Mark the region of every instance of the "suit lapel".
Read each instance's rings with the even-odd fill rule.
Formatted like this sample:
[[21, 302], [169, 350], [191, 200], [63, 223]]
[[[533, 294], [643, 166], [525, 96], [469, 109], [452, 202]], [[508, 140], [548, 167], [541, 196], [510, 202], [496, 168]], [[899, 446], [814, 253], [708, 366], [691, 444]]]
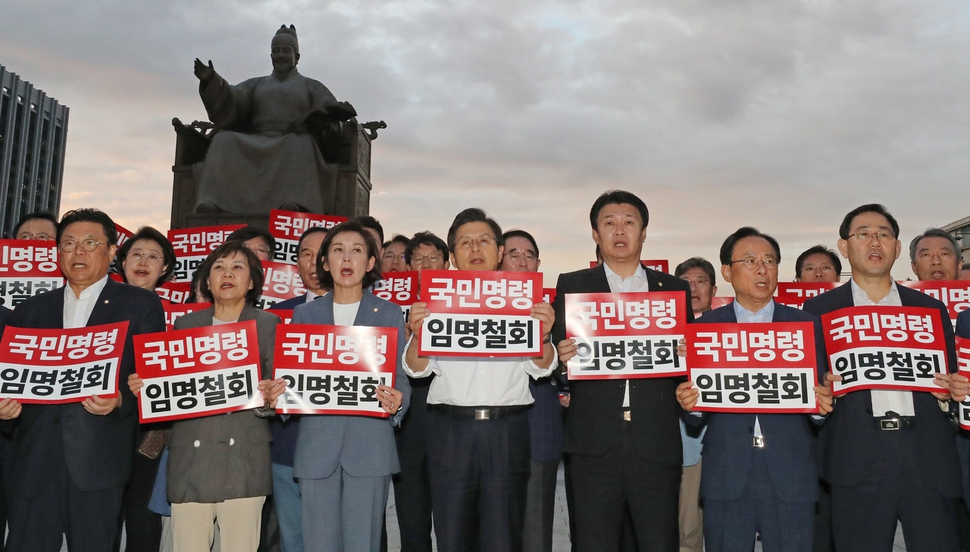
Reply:
[[355, 325], [360, 326], [366, 326], [373, 325], [372, 321], [376, 316], [379, 310], [379, 304], [376, 300], [375, 296], [369, 292], [365, 290], [359, 306], [355, 320]]
[[[97, 299], [86, 326], [94, 326], [109, 323], [118, 319], [113, 314], [121, 302], [117, 298], [118, 286], [127, 285], [114, 282], [109, 278]], [[61, 310], [63, 313], [63, 307], [64, 297], [62, 294], [61, 303]], [[64, 293], [68, 293], [66, 289]]]
[[313, 300], [316, 302], [322, 303], [324, 307], [321, 311], [323, 319], [319, 324], [328, 325], [334, 325], [334, 309], [333, 292], [331, 291], [319, 299]]

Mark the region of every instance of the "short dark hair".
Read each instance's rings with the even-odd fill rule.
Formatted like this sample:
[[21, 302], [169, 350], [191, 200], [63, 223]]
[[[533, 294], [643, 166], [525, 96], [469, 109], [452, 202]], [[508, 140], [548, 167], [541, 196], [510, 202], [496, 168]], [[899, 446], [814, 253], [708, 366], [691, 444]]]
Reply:
[[514, 229], [503, 233], [502, 240], [503, 244], [510, 238], [518, 237], [527, 239], [533, 247], [537, 259], [539, 259], [539, 249], [536, 241], [530, 233], [524, 230], [518, 229]]
[[970, 270], [970, 262], [966, 263], [963, 263], [961, 266], [961, 270]]
[[780, 263], [781, 259], [780, 248], [777, 241], [772, 237], [752, 227], [742, 227], [726, 238], [720, 249], [719, 257], [721, 264], [730, 266], [733, 260], [732, 258], [735, 245], [741, 240], [750, 237], [757, 237], [768, 241], [774, 250], [776, 255], [776, 261]]
[[717, 282], [715, 270], [712, 264], [707, 260], [701, 257], [692, 257], [677, 265], [674, 272], [674, 276], [679, 278], [688, 271], [695, 268], [699, 268], [703, 270], [711, 280], [711, 284], [715, 286]]
[[298, 241], [297, 246], [297, 254], [300, 249], [305, 238], [313, 234], [318, 233], [323, 233], [326, 235], [330, 230], [326, 228], [321, 226], [317, 226], [309, 228], [302, 233]]
[[99, 224], [102, 226], [108, 243], [108, 247], [117, 245], [118, 237], [115, 223], [107, 214], [100, 210], [95, 208], [82, 208], [73, 210], [64, 214], [57, 228], [57, 243], [60, 244], [61, 238], [64, 231], [69, 225], [80, 222], [89, 222]]
[[455, 246], [456, 234], [459, 228], [466, 224], [474, 222], [483, 222], [488, 224], [495, 235], [497, 246], [501, 246], [504, 244], [503, 235], [501, 228], [495, 220], [487, 216], [483, 209], [477, 208], [467, 208], [459, 213], [455, 218], [448, 232], [448, 245], [450, 252], [455, 253]]
[[[173, 273], [177, 262], [173, 246], [167, 238], [161, 232], [150, 226], [143, 226], [130, 238], [120, 247], [117, 253], [117, 264], [119, 268], [122, 266], [135, 242], [142, 240], [155, 242], [162, 250], [165, 270], [161, 273], [154, 287], [158, 287], [169, 279]], [[124, 270], [120, 270], [121, 275], [125, 282], [128, 282]]]
[[856, 208], [849, 212], [845, 217], [839, 228], [839, 235], [841, 239], [846, 240], [849, 238], [849, 232], [854, 218], [865, 213], [875, 213], [883, 216], [887, 219], [896, 238], [899, 239], [899, 226], [896, 220], [882, 204], [867, 204]]
[[237, 253], [242, 253], [246, 258], [253, 286], [246, 294], [246, 299], [248, 303], [255, 306], [260, 298], [264, 281], [264, 274], [261, 260], [251, 250], [244, 246], [244, 240], [227, 241], [213, 251], [197, 269], [197, 275], [200, 279], [200, 292], [208, 302], [214, 302], [214, 298], [209, 287], [208, 279], [215, 261], [233, 256]]
[[449, 252], [447, 244], [437, 236], [429, 231], [423, 231], [415, 234], [408, 243], [405, 252], [406, 263], [410, 266], [414, 250], [421, 245], [429, 245], [435, 248], [441, 253], [444, 258], [448, 258]]
[[951, 234], [940, 228], [931, 227], [926, 229], [923, 234], [918, 235], [910, 242], [909, 249], [909, 253], [911, 262], [915, 262], [915, 258], [919, 242], [924, 238], [933, 237], [937, 237], [947, 239], [953, 248], [957, 257], [960, 257], [962, 253], [962, 248], [958, 240]]
[[600, 195], [594, 203], [590, 211], [590, 222], [593, 229], [597, 229], [597, 222], [599, 214], [604, 206], [614, 204], [628, 204], [634, 206], [640, 214], [644, 228], [648, 227], [649, 218], [649, 214], [646, 204], [637, 196], [629, 192], [621, 190], [610, 190]]
[[365, 230], [365, 226], [355, 219], [338, 224], [329, 230], [317, 256], [317, 273], [319, 282], [324, 289], [333, 289], [334, 281], [330, 272], [324, 269], [324, 260], [336, 236], [345, 233], [357, 233], [362, 236], [367, 247], [368, 257], [375, 259], [374, 267], [363, 276], [362, 287], [367, 288], [382, 279], [380, 268], [380, 261], [377, 257], [378, 245], [371, 234]]
[[355, 218], [354, 220], [359, 223], [362, 228], [375, 230], [378, 234], [380, 243], [384, 241], [384, 231], [382, 226], [378, 220], [372, 216], [368, 215], [364, 215]]
[[821, 244], [812, 247], [804, 251], [797, 257], [795, 267], [796, 278], [800, 278], [804, 264], [807, 258], [813, 255], [820, 254], [827, 255], [830, 259], [836, 271], [836, 273], [841, 274], [842, 270], [842, 264], [837, 253]]
[[276, 240], [268, 230], [253, 226], [245, 226], [234, 231], [226, 238], [225, 242], [236, 241], [245, 242], [255, 238], [261, 238], [265, 240], [270, 250], [270, 258], [272, 259], [275, 253], [276, 245]]
[[55, 233], [58, 226], [58, 221], [55, 215], [49, 212], [43, 211], [39, 211], [26, 214], [18, 221], [14, 228], [11, 238], [16, 239], [17, 235], [24, 224], [32, 220], [37, 220], [39, 219], [51, 222], [55, 228]]
[[388, 241], [383, 244], [383, 248], [387, 248], [393, 243], [399, 243], [405, 246], [406, 248], [410, 240], [406, 237], [400, 234], [397, 234], [392, 237], [392, 239]]

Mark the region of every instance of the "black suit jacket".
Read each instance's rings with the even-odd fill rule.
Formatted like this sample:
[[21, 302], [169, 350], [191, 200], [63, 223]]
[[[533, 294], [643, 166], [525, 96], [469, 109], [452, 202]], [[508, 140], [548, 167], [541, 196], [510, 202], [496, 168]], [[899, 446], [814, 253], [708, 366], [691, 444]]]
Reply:
[[[5, 425], [5, 430], [12, 431], [13, 448], [10, 461], [5, 467], [4, 479], [8, 493], [15, 498], [28, 499], [38, 496], [48, 482], [59, 454], [65, 454], [71, 480], [82, 491], [104, 490], [125, 485], [130, 475], [134, 435], [138, 422], [136, 400], [128, 388], [127, 378], [134, 370], [133, 335], [165, 331], [164, 312], [156, 293], [108, 279], [89, 318], [87, 326], [125, 321], [129, 323], [118, 380], [123, 404], [105, 417], [89, 414], [79, 403], [59, 405], [24, 405], [20, 416]], [[62, 328], [65, 288], [36, 296], [19, 305], [8, 318], [5, 326], [32, 328]]]
[[[571, 401], [566, 420], [563, 452], [594, 456], [604, 456], [620, 435], [623, 423], [630, 423], [635, 451], [645, 461], [681, 466], [682, 452], [679, 419], [682, 411], [676, 399], [676, 388], [685, 378], [629, 379], [632, 422], [622, 422], [622, 405], [626, 380], [575, 380], [570, 382]], [[557, 344], [565, 338], [565, 324], [564, 301], [566, 293], [610, 293], [609, 284], [602, 266], [561, 275], [558, 281], [556, 298], [554, 304], [556, 318], [552, 334], [553, 342]], [[689, 285], [686, 281], [646, 268], [649, 291], [684, 291], [689, 321], [693, 320]]]
[[[879, 429], [873, 419], [871, 393], [864, 391], [855, 391], [840, 397], [820, 433], [820, 440], [823, 478], [831, 484], [849, 486], [891, 477], [897, 471], [893, 460], [899, 456], [886, 453], [897, 441], [890, 432]], [[959, 464], [954, 440], [955, 430], [933, 396], [926, 392], [912, 392], [917, 425], [913, 429], [901, 430], [914, 432], [917, 445], [916, 455], [927, 478], [944, 497], [959, 497], [962, 493]], [[931, 308], [939, 311], [938, 322], [946, 342], [950, 373], [957, 371], [953, 329], [946, 308], [943, 303], [920, 292], [901, 286], [897, 286], [902, 305]], [[850, 282], [804, 302], [803, 310], [820, 316], [836, 310], [854, 306]]]

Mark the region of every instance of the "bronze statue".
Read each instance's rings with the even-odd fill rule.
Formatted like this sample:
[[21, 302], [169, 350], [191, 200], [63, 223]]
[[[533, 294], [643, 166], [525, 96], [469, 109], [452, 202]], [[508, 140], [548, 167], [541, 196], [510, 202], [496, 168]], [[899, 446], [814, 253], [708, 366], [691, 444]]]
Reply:
[[303, 76], [295, 69], [300, 57], [295, 27], [283, 25], [271, 41], [272, 75], [249, 79], [232, 87], [216, 72], [211, 61], [206, 64], [196, 58], [194, 71], [200, 82], [199, 91], [209, 117], [218, 130], [214, 133], [204, 162], [192, 167], [199, 181], [196, 212], [262, 213], [277, 208], [325, 213], [335, 205], [334, 164], [341, 123], [357, 116], [354, 108], [348, 102], [339, 102], [321, 82]]

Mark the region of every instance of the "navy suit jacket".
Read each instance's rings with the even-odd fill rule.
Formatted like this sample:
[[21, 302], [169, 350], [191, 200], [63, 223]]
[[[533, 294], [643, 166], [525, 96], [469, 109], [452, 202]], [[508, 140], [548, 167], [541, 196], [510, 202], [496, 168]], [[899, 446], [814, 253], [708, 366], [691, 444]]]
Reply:
[[[397, 351], [389, 351], [388, 355], [395, 355], [396, 367], [395, 388], [403, 393], [402, 407], [390, 420], [361, 416], [321, 415], [304, 415], [300, 421], [294, 467], [294, 477], [304, 479], [321, 479], [331, 476], [339, 466], [352, 476], [367, 477], [390, 475], [400, 470], [393, 427], [398, 424], [408, 408], [410, 397], [410, 385], [401, 364], [406, 342], [401, 307], [377, 297], [365, 290], [362, 297], [354, 325], [397, 328], [398, 332]], [[322, 298], [300, 306], [294, 312], [293, 324], [334, 324], [333, 307], [333, 292]]]
[[[754, 454], [763, 454], [769, 476], [779, 499], [786, 502], [816, 502], [818, 488], [813, 438], [809, 416], [794, 414], [761, 414], [757, 416], [765, 439], [765, 449], [757, 451], [752, 446], [755, 414], [706, 413], [707, 431], [703, 440], [703, 453], [701, 495], [712, 500], [735, 500], [740, 498], [745, 487], [750, 465]], [[817, 316], [776, 303], [772, 322], [814, 322], [815, 328], [816, 361], [820, 379], [825, 369], [825, 353], [820, 321]], [[730, 304], [703, 314], [695, 323], [737, 323], [734, 305]], [[697, 417], [688, 415], [688, 421]]]
[[[873, 419], [871, 393], [864, 391], [854, 391], [841, 396], [820, 433], [819, 439], [822, 450], [822, 477], [832, 485], [849, 486], [892, 477], [897, 471], [893, 463], [894, 456], [886, 455], [888, 433], [878, 428]], [[960, 470], [954, 438], [955, 430], [936, 399], [928, 392], [913, 392], [913, 399], [916, 421], [915, 428], [904, 430], [915, 432], [917, 447], [916, 454], [927, 478], [941, 495], [954, 498], [962, 495]], [[901, 286], [897, 286], [902, 305], [932, 308], [940, 312], [938, 320], [946, 343], [950, 372], [956, 372], [956, 360], [952, 327], [947, 310], [943, 303], [923, 293]], [[819, 316], [837, 310], [854, 306], [850, 282], [804, 302], [803, 310]]]
[[[629, 423], [634, 450], [645, 461], [681, 467], [683, 460], [679, 421], [682, 411], [676, 399], [676, 388], [684, 378], [630, 379], [630, 399], [632, 419]], [[564, 452], [593, 456], [604, 456], [623, 430], [622, 407], [626, 380], [578, 380], [569, 382], [571, 398], [565, 426]], [[564, 303], [565, 295], [571, 293], [609, 293], [610, 289], [603, 265], [594, 268], [563, 274], [559, 277], [554, 305], [556, 318], [552, 332], [553, 343], [557, 344], [565, 338], [565, 322]], [[685, 294], [688, 319], [693, 321], [693, 314], [690, 308], [690, 290], [687, 281], [646, 268], [649, 291], [679, 291]]]
[[[161, 302], [155, 293], [108, 279], [89, 318], [87, 326], [125, 321], [129, 322], [118, 378], [122, 404], [107, 416], [98, 416], [87, 413], [79, 403], [56, 405], [24, 405], [20, 416], [5, 425], [5, 429], [12, 429], [12, 451], [10, 463], [5, 466], [5, 484], [12, 497], [27, 499], [37, 497], [48, 483], [57, 460], [56, 455], [65, 454], [71, 480], [82, 491], [95, 491], [124, 486], [129, 480], [136, 427], [138, 423], [136, 400], [128, 388], [127, 378], [134, 370], [133, 335], [165, 331], [165, 321]], [[33, 297], [18, 306], [8, 318], [6, 326], [30, 328], [63, 328], [63, 316], [65, 287]]]

